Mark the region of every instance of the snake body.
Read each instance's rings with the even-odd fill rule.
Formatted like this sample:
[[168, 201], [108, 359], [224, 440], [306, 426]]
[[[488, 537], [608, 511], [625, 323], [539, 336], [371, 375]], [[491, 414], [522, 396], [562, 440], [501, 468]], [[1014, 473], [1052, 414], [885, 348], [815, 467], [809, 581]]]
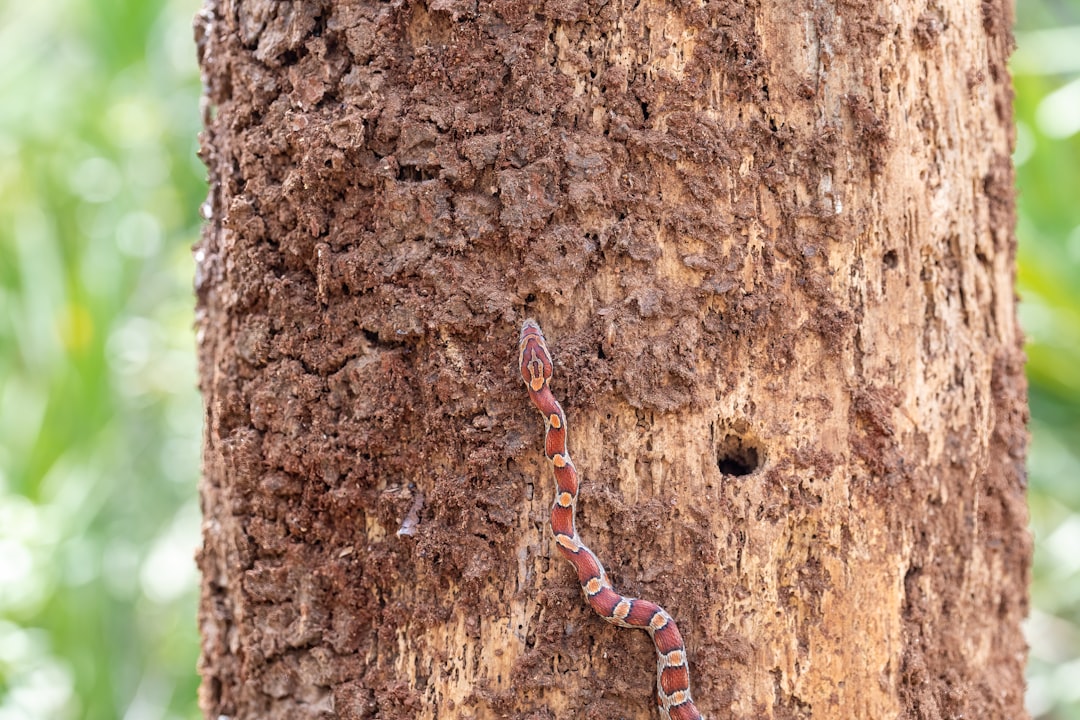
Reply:
[[619, 626], [645, 630], [651, 636], [657, 651], [657, 699], [663, 720], [702, 720], [691, 696], [685, 643], [670, 613], [651, 601], [624, 596], [615, 591], [599, 559], [580, 539], [575, 524], [575, 512], [579, 486], [577, 474], [567, 447], [567, 430], [565, 414], [549, 388], [554, 367], [542, 331], [534, 320], [526, 320], [522, 326], [519, 343], [519, 367], [531, 400], [543, 416], [546, 428], [545, 453], [553, 467], [556, 484], [556, 494], [550, 517], [551, 530], [558, 550], [575, 568], [586, 600], [590, 607], [606, 621]]

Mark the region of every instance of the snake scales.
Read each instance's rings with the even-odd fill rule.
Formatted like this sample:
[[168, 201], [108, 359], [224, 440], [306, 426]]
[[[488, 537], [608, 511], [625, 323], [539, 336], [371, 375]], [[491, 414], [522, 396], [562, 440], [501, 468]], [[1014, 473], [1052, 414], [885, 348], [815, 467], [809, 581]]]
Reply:
[[675, 622], [668, 612], [652, 601], [623, 596], [615, 591], [599, 559], [579, 538], [575, 524], [575, 510], [579, 487], [577, 474], [567, 447], [567, 431], [565, 414], [549, 388], [554, 366], [542, 332], [536, 321], [526, 320], [522, 326], [519, 343], [519, 367], [531, 400], [543, 416], [546, 428], [545, 452], [552, 465], [556, 482], [556, 497], [551, 511], [550, 524], [557, 548], [575, 569], [587, 602], [607, 622], [623, 627], [643, 629], [650, 634], [657, 651], [657, 700], [663, 720], [702, 720], [691, 696], [685, 644]]

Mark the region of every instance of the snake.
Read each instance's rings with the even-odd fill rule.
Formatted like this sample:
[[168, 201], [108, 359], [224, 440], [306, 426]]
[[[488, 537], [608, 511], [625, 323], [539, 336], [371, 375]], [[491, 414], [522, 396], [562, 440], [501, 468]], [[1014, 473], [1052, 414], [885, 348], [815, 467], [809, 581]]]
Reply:
[[545, 425], [545, 454], [553, 469], [556, 486], [556, 493], [550, 516], [551, 530], [557, 549], [575, 569], [587, 604], [607, 622], [621, 627], [642, 629], [648, 632], [655, 646], [657, 657], [657, 702], [662, 720], [701, 720], [702, 716], [692, 701], [686, 647], [672, 616], [659, 605], [651, 601], [622, 595], [615, 590], [600, 560], [581, 540], [574, 522], [579, 488], [578, 475], [568, 450], [566, 416], [550, 387], [553, 370], [552, 358], [540, 327], [535, 320], [529, 319], [522, 324], [519, 342], [519, 368], [531, 400], [543, 417]]

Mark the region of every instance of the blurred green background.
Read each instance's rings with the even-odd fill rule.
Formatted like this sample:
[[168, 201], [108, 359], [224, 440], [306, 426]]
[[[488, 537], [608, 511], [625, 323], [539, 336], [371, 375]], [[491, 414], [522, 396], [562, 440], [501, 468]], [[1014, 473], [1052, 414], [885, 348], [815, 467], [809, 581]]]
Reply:
[[1019, 0], [1017, 8], [1017, 51], [1011, 63], [1016, 91], [1017, 146], [1014, 155], [1020, 192], [1018, 217], [1020, 316], [1027, 338], [1032, 440], [1029, 457], [1031, 523], [1036, 543], [1031, 615], [1026, 627], [1030, 648], [1027, 703], [1033, 717], [1080, 720], [1080, 0]]
[[[205, 173], [195, 154], [199, 120], [199, 86], [190, 26], [199, 0], [13, 0], [0, 3], [0, 720], [67, 718], [143, 720], [196, 718], [196, 575], [192, 560], [200, 523], [196, 497], [201, 411], [195, 388], [191, 245], [197, 239]], [[1029, 707], [1038, 717], [1080, 720], [1080, 0], [1019, 0], [1015, 76], [1017, 97], [1021, 315], [1029, 340], [1033, 440], [1030, 461], [1032, 523], [1037, 542], [1030, 638]]]
[[197, 718], [196, 573], [192, 558], [201, 525], [196, 495], [202, 413], [195, 387], [191, 245], [197, 240], [206, 174], [196, 156], [200, 92], [191, 27], [199, 0], [0, 0], [0, 720]]

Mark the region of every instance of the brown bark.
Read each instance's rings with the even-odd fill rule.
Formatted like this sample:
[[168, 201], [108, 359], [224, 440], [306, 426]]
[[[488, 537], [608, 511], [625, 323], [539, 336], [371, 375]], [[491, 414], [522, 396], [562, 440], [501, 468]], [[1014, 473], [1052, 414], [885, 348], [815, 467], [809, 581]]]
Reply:
[[208, 718], [655, 718], [653, 656], [645, 634], [613, 628], [592, 614], [546, 532], [553, 485], [542, 454], [542, 430], [514, 368], [518, 324], [528, 314], [542, 322], [556, 358], [555, 390], [567, 409], [572, 449], [583, 478], [579, 528], [624, 592], [660, 601], [677, 619], [688, 642], [695, 699], [709, 718], [1020, 718], [1029, 541], [1024, 503], [1025, 391], [1012, 285], [1014, 253], [1008, 7], [1000, 2], [821, 3], [809, 0], [685, 2], [347, 1], [209, 0], [196, 25], [208, 99], [203, 154], [210, 171], [209, 222], [196, 254], [202, 389], [206, 398], [201, 703]]

